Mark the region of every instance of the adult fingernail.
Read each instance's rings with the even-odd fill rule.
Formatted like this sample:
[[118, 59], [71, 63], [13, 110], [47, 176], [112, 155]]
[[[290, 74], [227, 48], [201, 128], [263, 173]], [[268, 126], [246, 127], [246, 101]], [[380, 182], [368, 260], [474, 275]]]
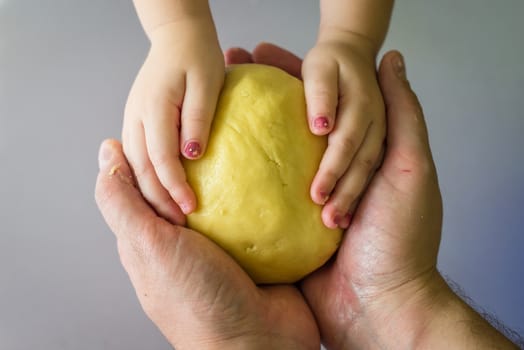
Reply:
[[405, 64], [402, 56], [399, 52], [393, 60], [393, 67], [399, 79], [406, 80], [406, 73]]
[[325, 130], [329, 128], [329, 122], [328, 118], [324, 116], [321, 116], [314, 119], [313, 124], [314, 128], [321, 131]]
[[108, 142], [103, 142], [99, 150], [98, 160], [99, 164], [99, 169], [104, 169], [108, 167], [111, 160], [113, 156], [113, 152], [112, 148], [109, 144]]
[[187, 142], [184, 148], [184, 153], [187, 157], [192, 158], [197, 158], [201, 153], [201, 148], [200, 144], [196, 141], [190, 141], [188, 142]]

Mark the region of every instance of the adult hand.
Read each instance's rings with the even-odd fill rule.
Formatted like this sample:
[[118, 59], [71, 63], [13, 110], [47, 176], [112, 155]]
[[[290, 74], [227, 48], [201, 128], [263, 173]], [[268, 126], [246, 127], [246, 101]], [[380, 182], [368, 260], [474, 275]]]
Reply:
[[180, 226], [175, 226], [157, 215], [144, 199], [138, 189], [127, 161], [123, 155], [121, 143], [109, 139], [102, 144], [99, 155], [100, 169], [96, 186], [96, 201], [107, 223], [116, 236], [121, 261], [131, 280], [144, 311], [176, 349], [318, 349], [320, 345], [318, 330], [313, 317], [300, 292], [292, 286], [257, 287], [239, 266], [221, 249], [201, 234]]
[[[302, 281], [302, 290], [316, 318], [323, 343], [330, 349], [415, 348], [503, 348], [515, 348], [512, 344], [450, 290], [436, 268], [442, 221], [442, 201], [421, 107], [406, 78], [403, 60], [399, 52], [388, 52], [382, 60], [379, 71], [379, 81], [386, 105], [388, 126], [384, 162], [371, 181], [358, 207], [350, 227], [346, 232], [337, 255], [332, 262]], [[277, 66], [300, 78], [301, 60], [287, 51], [270, 44], [261, 44], [251, 53], [237, 47], [224, 53], [227, 64], [252, 62]]]
[[[386, 105], [388, 126], [384, 162], [372, 179], [341, 245], [335, 261], [303, 282], [303, 290], [319, 322], [323, 339], [330, 348], [367, 347], [371, 344], [378, 348], [418, 348], [419, 344], [413, 342], [423, 333], [423, 328], [414, 326], [413, 319], [423, 320], [426, 303], [436, 296], [443, 284], [436, 267], [442, 222], [442, 202], [435, 168], [432, 158], [422, 110], [406, 79], [403, 61], [400, 53], [390, 52], [383, 57], [379, 70], [379, 81]], [[407, 330], [417, 337], [406, 336]]]

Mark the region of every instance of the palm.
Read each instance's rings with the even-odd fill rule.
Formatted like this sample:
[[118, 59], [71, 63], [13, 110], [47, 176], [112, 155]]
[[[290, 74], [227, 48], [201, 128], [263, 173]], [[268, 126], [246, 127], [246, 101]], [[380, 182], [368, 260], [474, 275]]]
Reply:
[[181, 226], [176, 226], [159, 217], [146, 202], [137, 188], [130, 168], [123, 154], [121, 145], [116, 141], [105, 141], [106, 149], [112, 149], [112, 162], [101, 166], [96, 188], [97, 203], [109, 226], [116, 235], [120, 258], [134, 286], [143, 309], [176, 348], [208, 348], [213, 344], [219, 348], [229, 348], [234, 344], [252, 344], [257, 348], [291, 348], [318, 349], [320, 343], [318, 330], [312, 314], [300, 292], [292, 286], [257, 287], [235, 261], [221, 249], [201, 234]]
[[[142, 277], [132, 278], [140, 300], [146, 312], [165, 334], [167, 338], [179, 338], [170, 336], [170, 329], [193, 323], [197, 326], [204, 325], [208, 326], [195, 328], [212, 329], [211, 333], [196, 335], [191, 339], [213, 337], [213, 333], [234, 337], [252, 333], [257, 335], [262, 328], [268, 337], [276, 337], [292, 344], [300, 344], [303, 349], [319, 343], [318, 331], [312, 315], [300, 292], [292, 286], [257, 287], [236, 262], [212, 242], [197, 232], [180, 227], [176, 228], [160, 218], [152, 217], [153, 223], [144, 227], [154, 227], [152, 234], [140, 233], [144, 237], [151, 237], [151, 241], [145, 242], [149, 260], [147, 266], [150, 271], [142, 271]], [[126, 251], [135, 256], [135, 252], [128, 249], [119, 249], [125, 266], [132, 262], [127, 261]], [[163, 311], [157, 310], [154, 305], [164, 305]]]
[[[356, 297], [370, 297], [395, 287], [433, 268], [435, 264], [440, 235], [442, 209], [436, 178], [429, 178], [419, 170], [425, 166], [414, 162], [411, 155], [399, 155], [395, 157], [389, 157], [375, 176], [358, 208], [352, 224], [346, 233], [335, 261], [332, 265], [318, 272], [303, 283], [307, 289], [319, 289], [323, 283], [343, 280], [352, 287]], [[336, 290], [324, 285], [325, 290]], [[433, 232], [424, 232], [429, 226]], [[420, 181], [428, 181], [422, 187]]]

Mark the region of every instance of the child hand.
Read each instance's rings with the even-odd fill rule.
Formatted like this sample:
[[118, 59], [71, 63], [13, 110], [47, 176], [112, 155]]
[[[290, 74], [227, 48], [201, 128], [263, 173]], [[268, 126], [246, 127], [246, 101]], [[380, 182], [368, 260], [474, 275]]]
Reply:
[[151, 47], [148, 55], [131, 89], [126, 106], [122, 135], [124, 151], [135, 174], [140, 190], [145, 198], [158, 214], [174, 223], [183, 224], [185, 220], [183, 213], [188, 214], [196, 208], [196, 197], [186, 180], [186, 176], [179, 157], [180, 153], [188, 159], [198, 158], [204, 153], [218, 97], [224, 78], [224, 60], [212, 21], [199, 22], [195, 19], [162, 25], [150, 35]]
[[312, 132], [317, 135], [328, 134], [328, 145], [312, 184], [310, 194], [315, 203], [325, 205], [322, 211], [322, 220], [328, 228], [348, 228], [352, 214], [361, 195], [379, 163], [386, 131], [385, 122], [385, 108], [377, 80], [375, 68], [375, 54], [357, 40], [343, 40], [339, 38], [318, 41], [305, 58], [302, 69], [307, 104], [308, 120]]

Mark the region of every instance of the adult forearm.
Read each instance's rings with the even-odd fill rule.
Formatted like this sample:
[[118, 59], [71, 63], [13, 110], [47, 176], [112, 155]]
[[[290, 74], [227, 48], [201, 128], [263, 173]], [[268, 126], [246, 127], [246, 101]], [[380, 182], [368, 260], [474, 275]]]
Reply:
[[333, 35], [333, 32], [343, 32], [360, 37], [368, 41], [375, 54], [380, 48], [385, 38], [388, 28], [393, 6], [394, 0], [321, 0], [320, 5], [321, 15], [319, 31], [319, 38]]
[[425, 329], [420, 338], [420, 348], [446, 348], [469, 349], [518, 349], [516, 345], [514, 344], [495, 328], [476, 311], [451, 290], [446, 284], [440, 297], [436, 299], [433, 308], [433, 312], [427, 314], [432, 317], [427, 322]]
[[188, 19], [197, 18], [212, 22], [210, 8], [207, 0], [134, 0], [134, 4], [139, 17], [145, 32], [150, 37], [152, 32], [157, 28], [170, 23], [182, 21]]
[[[509, 349], [519, 349], [513, 343], [495, 328], [451, 290], [439, 273], [435, 271], [415, 283], [408, 283], [393, 294], [379, 299], [361, 315], [351, 331], [345, 337], [339, 349], [353, 347], [371, 349], [377, 348], [398, 349]], [[357, 328], [362, 331], [356, 333]]]

